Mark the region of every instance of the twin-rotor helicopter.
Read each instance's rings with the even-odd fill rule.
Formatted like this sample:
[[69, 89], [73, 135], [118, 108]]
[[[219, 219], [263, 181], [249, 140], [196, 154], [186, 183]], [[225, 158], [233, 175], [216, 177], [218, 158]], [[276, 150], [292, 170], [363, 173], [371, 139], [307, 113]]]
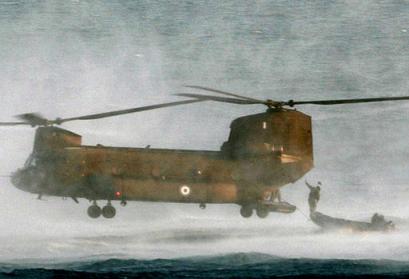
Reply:
[[[93, 218], [103, 217], [112, 219], [117, 213], [111, 202], [118, 200], [124, 206], [130, 201], [173, 202], [178, 203], [198, 203], [202, 209], [207, 204], [239, 204], [242, 217], [249, 217], [255, 212], [261, 218], [265, 218], [271, 212], [292, 213], [296, 207], [280, 200], [279, 188], [298, 180], [313, 168], [313, 147], [311, 117], [292, 108], [299, 105], [332, 105], [405, 100], [409, 100], [409, 96], [331, 100], [299, 101], [285, 101], [263, 100], [200, 86], [186, 86], [193, 89], [209, 91], [220, 95], [205, 95], [193, 93], [176, 94], [190, 99], [185, 100], [68, 118], [47, 119], [38, 114], [32, 113], [19, 115], [20, 122], [0, 122], [0, 126], [17, 126], [24, 125], [37, 127], [33, 149], [24, 166], [13, 173], [11, 177], [12, 184], [19, 189], [35, 194], [71, 198], [76, 202], [82, 197], [92, 202], [88, 209], [88, 215]], [[157, 109], [194, 103], [212, 101], [241, 105], [264, 105], [268, 108], [265, 112], [239, 117], [231, 122], [229, 138], [223, 143], [219, 151], [166, 149], [111, 147], [100, 145], [92, 146], [82, 145], [81, 136], [58, 126], [71, 121], [92, 120]], [[108, 201], [102, 208], [96, 202], [101, 201]]]

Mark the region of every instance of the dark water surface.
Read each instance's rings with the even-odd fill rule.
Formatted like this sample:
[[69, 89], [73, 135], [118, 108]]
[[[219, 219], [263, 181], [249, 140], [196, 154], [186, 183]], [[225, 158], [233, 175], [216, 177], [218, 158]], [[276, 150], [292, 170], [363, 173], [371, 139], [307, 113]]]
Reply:
[[77, 262], [54, 264], [7, 264], [0, 265], [0, 278], [59, 278], [70, 277], [109, 278], [113, 277], [118, 278], [142, 277], [155, 278], [257, 278], [278, 277], [282, 278], [293, 277], [317, 278], [334, 277], [344, 277], [363, 278], [368, 276], [383, 278], [407, 278], [409, 274], [409, 264], [405, 262], [382, 260], [347, 260], [285, 259], [264, 254], [248, 253], [249, 254], [240, 253], [228, 255], [209, 257], [199, 257], [184, 259], [129, 260], [114, 259], [99, 261], [88, 260]]

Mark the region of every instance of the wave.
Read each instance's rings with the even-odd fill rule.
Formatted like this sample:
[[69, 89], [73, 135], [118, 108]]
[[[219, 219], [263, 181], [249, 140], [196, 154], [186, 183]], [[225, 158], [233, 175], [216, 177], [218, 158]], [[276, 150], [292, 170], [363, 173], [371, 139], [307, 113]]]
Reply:
[[405, 262], [386, 260], [364, 260], [332, 259], [282, 258], [266, 254], [256, 253], [237, 253], [228, 255], [200, 256], [187, 258], [146, 260], [130, 259], [86, 260], [52, 264], [46, 263], [40, 263], [0, 264], [0, 278], [8, 278], [12, 277], [25, 278], [83, 277], [100, 278], [120, 277], [175, 278], [187, 277], [200, 278], [232, 278], [301, 277], [317, 278], [330, 276], [334, 277], [352, 277], [357, 278], [370, 276], [375, 277], [407, 278], [409, 274], [409, 263]]

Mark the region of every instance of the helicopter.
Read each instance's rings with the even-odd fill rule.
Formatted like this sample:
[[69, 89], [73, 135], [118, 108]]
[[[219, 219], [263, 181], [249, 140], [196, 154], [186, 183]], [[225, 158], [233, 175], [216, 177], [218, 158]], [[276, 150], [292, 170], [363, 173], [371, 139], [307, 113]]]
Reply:
[[[301, 105], [334, 105], [405, 100], [409, 100], [409, 96], [307, 101], [285, 101], [263, 100], [201, 86], [188, 85], [187, 88], [215, 93], [219, 95], [188, 93], [180, 93], [175, 95], [190, 98], [185, 100], [68, 118], [47, 119], [37, 113], [29, 113], [16, 116], [21, 120], [14, 122], [0, 122], [0, 126], [27, 126], [36, 127], [33, 150], [23, 167], [11, 174], [11, 182], [18, 189], [38, 195], [40, 200], [43, 195], [70, 198], [77, 203], [79, 198], [84, 198], [92, 202], [87, 211], [90, 218], [113, 218], [117, 212], [111, 201], [119, 201], [123, 207], [130, 201], [189, 203], [198, 203], [202, 209], [208, 204], [236, 204], [240, 206], [240, 215], [246, 218], [251, 217], [254, 211], [259, 218], [266, 218], [270, 212], [291, 213], [295, 211], [295, 206], [280, 200], [280, 188], [288, 184], [296, 182], [313, 168], [313, 141], [311, 117], [293, 107]], [[263, 105], [267, 107], [266, 111], [237, 118], [231, 122], [229, 138], [221, 145], [220, 151], [167, 149], [112, 147], [100, 145], [92, 146], [82, 145], [82, 136], [57, 126], [67, 122], [93, 120], [145, 111], [207, 101], [220, 102], [241, 105]], [[98, 201], [108, 201], [104, 207], [98, 206]]]

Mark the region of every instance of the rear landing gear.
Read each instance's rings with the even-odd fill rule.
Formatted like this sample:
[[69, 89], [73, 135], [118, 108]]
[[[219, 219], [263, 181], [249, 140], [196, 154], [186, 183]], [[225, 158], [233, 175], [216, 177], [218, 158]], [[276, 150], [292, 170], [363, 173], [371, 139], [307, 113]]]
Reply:
[[266, 218], [269, 214], [269, 208], [267, 206], [260, 204], [259, 204], [256, 209], [256, 215], [260, 218]]
[[266, 218], [269, 214], [270, 212], [283, 213], [288, 214], [292, 213], [296, 210], [296, 206], [292, 205], [287, 202], [279, 201], [281, 202], [265, 201], [259, 201], [255, 203], [242, 204], [240, 211], [241, 216], [245, 218], [247, 218], [251, 217], [254, 209], [255, 209], [256, 213], [256, 215], [260, 218]]
[[264, 204], [258, 203], [260, 204], [246, 204], [242, 205], [240, 211], [240, 215], [245, 218], [250, 218], [253, 214], [254, 209], [256, 211], [256, 215], [260, 218], [266, 218], [269, 214], [270, 210], [268, 206], [262, 205]]
[[251, 217], [253, 213], [253, 206], [249, 205], [242, 205], [241, 210], [240, 208], [240, 213], [242, 217], [247, 218]]

